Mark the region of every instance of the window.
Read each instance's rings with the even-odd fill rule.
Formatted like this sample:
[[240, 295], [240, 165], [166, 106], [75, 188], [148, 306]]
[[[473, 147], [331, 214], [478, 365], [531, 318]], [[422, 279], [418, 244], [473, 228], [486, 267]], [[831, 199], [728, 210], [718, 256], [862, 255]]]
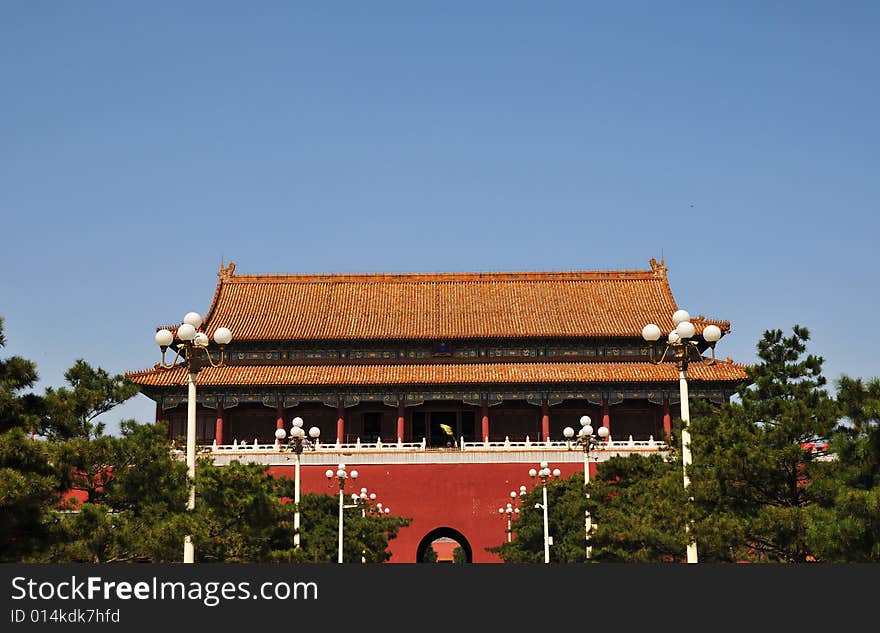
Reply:
[[363, 415], [363, 436], [362, 441], [369, 443], [375, 442], [381, 435], [382, 412], [365, 412]]

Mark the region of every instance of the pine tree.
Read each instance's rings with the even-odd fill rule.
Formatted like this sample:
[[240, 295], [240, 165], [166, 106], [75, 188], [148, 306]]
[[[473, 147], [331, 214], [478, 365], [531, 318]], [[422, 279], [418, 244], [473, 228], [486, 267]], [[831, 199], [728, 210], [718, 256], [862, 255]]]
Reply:
[[683, 561], [686, 550], [685, 512], [686, 496], [682, 483], [680, 463], [669, 456], [653, 455], [634, 455], [623, 457], [613, 457], [599, 464], [596, 477], [591, 480], [589, 507], [595, 527], [592, 534], [592, 559], [597, 562], [626, 562], [653, 563]]
[[39, 558], [54, 562], [178, 562], [182, 555], [182, 534], [191, 533], [193, 520], [186, 512], [186, 465], [173, 457], [164, 425], [140, 424], [130, 419], [120, 424], [121, 437], [102, 436], [89, 438], [79, 437], [53, 445], [55, 459], [68, 474], [70, 491], [81, 493], [82, 503], [70, 497], [65, 505], [58, 508], [52, 543]]
[[[29, 436], [37, 427], [43, 411], [43, 403], [40, 397], [25, 391], [33, 387], [38, 378], [35, 363], [17, 356], [0, 360], [0, 561], [9, 562], [23, 559], [44, 547], [49, 537], [49, 524], [51, 517], [47, 509], [59, 500], [60, 470], [51, 462], [45, 443], [32, 441]], [[3, 319], [0, 317], [0, 347], [4, 347]]]
[[702, 560], [754, 560], [772, 562], [805, 562], [814, 558], [807, 542], [809, 517], [808, 508], [816, 499], [812, 484], [823, 475], [823, 451], [815, 448], [823, 446], [837, 425], [838, 411], [836, 403], [825, 390], [826, 381], [821, 372], [824, 358], [806, 353], [809, 331], [795, 324], [792, 336], [786, 338], [780, 330], [767, 330], [757, 346], [760, 362], [747, 369], [750, 382], [739, 389], [739, 400], [714, 410], [700, 405], [692, 423], [692, 444], [694, 456], [691, 478], [696, 501], [697, 521], [693, 527]]
[[825, 474], [811, 485], [818, 502], [811, 509], [807, 540], [817, 560], [832, 562], [880, 562], [880, 379], [875, 378], [867, 382], [844, 375], [837, 382], [838, 391], [837, 398], [841, 411], [850, 424], [841, 427], [832, 440], [830, 452], [832, 459], [824, 463]]
[[98, 437], [103, 434], [104, 425], [95, 421], [97, 417], [109, 411], [133, 397], [139, 392], [139, 387], [121, 375], [112, 376], [102, 368], [94, 368], [82, 359], [78, 359], [71, 368], [64, 373], [68, 387], [47, 388], [45, 395], [45, 415], [42, 427], [44, 432], [50, 439], [57, 440]]

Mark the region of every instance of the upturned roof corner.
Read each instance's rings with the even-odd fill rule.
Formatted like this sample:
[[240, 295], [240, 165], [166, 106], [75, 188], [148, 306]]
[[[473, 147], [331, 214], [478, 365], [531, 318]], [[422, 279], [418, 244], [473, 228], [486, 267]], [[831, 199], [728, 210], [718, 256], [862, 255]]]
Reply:
[[235, 266], [235, 262], [230, 262], [228, 266], [224, 266], [221, 262], [220, 270], [219, 268], [218, 276], [221, 282], [230, 281], [234, 275]]

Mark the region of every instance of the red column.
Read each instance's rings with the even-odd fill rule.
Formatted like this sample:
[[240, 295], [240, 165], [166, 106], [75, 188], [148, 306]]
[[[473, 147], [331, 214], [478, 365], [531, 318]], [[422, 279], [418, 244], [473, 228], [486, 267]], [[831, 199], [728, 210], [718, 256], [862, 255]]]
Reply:
[[398, 404], [397, 413], [397, 437], [399, 441], [405, 441], [405, 409], [403, 401], [399, 400]]
[[610, 414], [609, 409], [608, 398], [603, 398], [602, 403], [602, 425], [609, 429], [609, 434], [613, 439], [613, 433], [611, 433]]
[[482, 421], [481, 427], [482, 437], [481, 439], [485, 441], [489, 438], [490, 432], [489, 407], [487, 399], [484, 398], [482, 401]]
[[542, 434], [542, 441], [548, 441], [550, 434], [550, 420], [549, 407], [545, 398], [542, 402], [542, 426], [541, 430]]
[[276, 429], [280, 429], [284, 427], [283, 406], [279, 404], [276, 408], [277, 414], [276, 425]]
[[665, 437], [664, 439], [668, 439], [671, 434], [671, 421], [669, 397], [664, 398], [663, 409], [663, 429]]
[[337, 442], [341, 444], [344, 440], [344, 424], [345, 416], [344, 405], [340, 399], [337, 410]]
[[156, 406], [155, 423], [158, 424], [162, 422], [162, 420], [161, 397], [160, 399], [161, 400], [156, 403]]
[[218, 446], [223, 444], [224, 424], [224, 414], [222, 402], [218, 402], [217, 411], [217, 416], [215, 430], [215, 440]]

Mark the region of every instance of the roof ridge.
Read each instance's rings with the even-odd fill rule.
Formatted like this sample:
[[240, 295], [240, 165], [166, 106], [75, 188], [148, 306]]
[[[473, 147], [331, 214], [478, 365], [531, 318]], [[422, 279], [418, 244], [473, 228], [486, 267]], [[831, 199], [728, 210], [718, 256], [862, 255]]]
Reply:
[[[443, 362], [434, 363], [410, 362], [406, 359], [401, 362], [344, 362], [340, 361], [323, 363], [274, 362], [270, 361], [256, 364], [242, 364], [236, 363], [220, 365], [214, 368], [238, 368], [265, 369], [291, 367], [358, 367], [393, 367], [404, 368], [450, 366], [471, 366], [476, 365], [484, 367], [505, 366], [542, 365], [548, 366], [559, 365], [565, 366], [580, 365], [611, 365], [625, 367], [635, 367], [659, 364], [645, 359], [623, 361], [609, 359], [569, 360], [562, 359], [552, 359], [494, 360], [475, 363]], [[125, 376], [136, 376], [177, 371], [186, 367], [185, 363], [177, 363], [169, 367], [158, 364], [146, 369], [126, 372]], [[751, 367], [749, 363], [738, 362], [728, 357], [724, 359], [718, 357], [711, 363], [706, 363], [706, 366], [719, 365], [742, 368]], [[665, 361], [671, 365], [674, 361]], [[704, 357], [707, 361], [710, 357]]]
[[170, 366], [164, 366], [159, 363], [155, 364], [151, 367], [139, 370], [132, 370], [124, 373], [124, 377], [133, 377], [146, 375], [161, 372], [169, 372], [177, 370], [177, 369], [186, 367], [185, 363], [181, 362], [182, 363], [176, 363]]
[[492, 282], [573, 281], [652, 280], [658, 278], [652, 270], [625, 270], [583, 271], [543, 271], [463, 272], [399, 273], [271, 274], [238, 275], [221, 278], [221, 283], [241, 284], [256, 283], [326, 283], [330, 282], [345, 283], [419, 283]]

